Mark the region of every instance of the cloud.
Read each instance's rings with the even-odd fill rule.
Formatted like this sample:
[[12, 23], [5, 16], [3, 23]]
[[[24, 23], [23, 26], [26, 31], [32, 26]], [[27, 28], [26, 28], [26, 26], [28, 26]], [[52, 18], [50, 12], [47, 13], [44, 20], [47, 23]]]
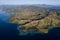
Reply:
[[44, 4], [55, 5], [60, 5], [60, 0], [0, 0], [0, 5], [3, 4]]

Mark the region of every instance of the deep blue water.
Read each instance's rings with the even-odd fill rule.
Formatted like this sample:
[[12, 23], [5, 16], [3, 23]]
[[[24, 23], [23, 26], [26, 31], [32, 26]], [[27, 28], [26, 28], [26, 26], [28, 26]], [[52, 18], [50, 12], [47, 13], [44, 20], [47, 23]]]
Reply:
[[2, 38], [2, 40], [5, 39], [10, 40], [14, 40], [12, 39], [17, 40], [21, 40], [19, 39], [24, 40], [29, 39], [33, 40], [31, 39], [36, 39], [36, 40], [41, 38], [41, 39], [45, 38], [45, 35], [40, 34], [36, 34], [32, 36], [32, 35], [29, 34], [24, 36], [19, 36], [18, 33], [19, 33], [17, 29], [18, 25], [19, 24], [13, 24], [5, 22], [0, 20], [0, 38]]
[[4, 38], [2, 39], [7, 38], [5, 39], [12, 38], [16, 38], [17, 36], [18, 31], [17, 28], [18, 25], [17, 24], [13, 24], [1, 21], [0, 22], [0, 38]]
[[[55, 39], [59, 39], [60, 37], [60, 28], [55, 28], [51, 30], [50, 31], [48, 34], [40, 34], [30, 35], [30, 34], [23, 36], [19, 36], [18, 34], [18, 30], [17, 29], [18, 25], [16, 24], [14, 24], [3, 22], [1, 20], [0, 25], [0, 38], [2, 38], [2, 40], [4, 39], [9, 40], [14, 40], [12, 39], [17, 40], [27, 40], [25, 39], [32, 40], [40, 40], [38, 39], [43, 40], [48, 40], [49, 39], [50, 40]], [[2, 22], [2, 23], [1, 24], [1, 22]]]
[[[41, 33], [33, 35], [27, 34], [28, 35], [19, 36], [18, 33], [19, 33], [17, 29], [17, 27], [20, 25], [16, 24], [8, 23], [7, 19], [9, 18], [9, 15], [6, 14], [2, 15], [4, 14], [0, 15], [0, 40], [56, 40], [60, 39], [60, 27], [51, 29], [48, 34], [41, 34]], [[2, 13], [1, 11], [0, 14]], [[6, 15], [7, 15], [7, 16], [6, 17]], [[5, 19], [5, 20], [4, 21], [4, 19]]]

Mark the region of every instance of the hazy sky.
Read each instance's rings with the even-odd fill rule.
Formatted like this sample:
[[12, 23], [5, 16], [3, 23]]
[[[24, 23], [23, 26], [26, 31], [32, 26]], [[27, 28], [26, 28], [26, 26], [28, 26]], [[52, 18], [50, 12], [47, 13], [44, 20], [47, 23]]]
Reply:
[[19, 5], [24, 4], [43, 4], [54, 5], [60, 5], [60, 0], [0, 0], [0, 5], [5, 4], [14, 4], [12, 5], [21, 4]]

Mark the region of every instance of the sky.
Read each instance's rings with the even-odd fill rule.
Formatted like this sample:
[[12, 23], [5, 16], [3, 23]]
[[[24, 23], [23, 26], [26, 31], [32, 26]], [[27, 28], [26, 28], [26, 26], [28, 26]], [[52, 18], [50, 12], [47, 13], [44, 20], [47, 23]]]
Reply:
[[54, 5], [60, 5], [60, 0], [0, 0], [0, 5], [8, 4], [9, 5], [19, 5], [30, 4], [43, 4]]

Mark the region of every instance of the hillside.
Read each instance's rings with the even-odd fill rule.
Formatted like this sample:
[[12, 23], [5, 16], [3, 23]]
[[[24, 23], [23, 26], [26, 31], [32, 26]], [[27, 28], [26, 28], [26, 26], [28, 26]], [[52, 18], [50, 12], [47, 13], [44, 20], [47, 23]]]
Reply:
[[18, 5], [18, 7], [7, 9], [9, 10], [5, 10], [8, 12], [9, 11], [10, 12], [15, 11], [15, 14], [11, 15], [11, 16], [9, 20], [11, 23], [15, 23], [20, 24], [19, 28], [18, 26], [19, 30], [22, 29], [22, 32], [36, 31], [37, 32], [48, 33], [48, 30], [55, 27], [60, 27], [60, 9], [53, 9], [45, 8], [37, 6], [21, 6], [19, 7]]

